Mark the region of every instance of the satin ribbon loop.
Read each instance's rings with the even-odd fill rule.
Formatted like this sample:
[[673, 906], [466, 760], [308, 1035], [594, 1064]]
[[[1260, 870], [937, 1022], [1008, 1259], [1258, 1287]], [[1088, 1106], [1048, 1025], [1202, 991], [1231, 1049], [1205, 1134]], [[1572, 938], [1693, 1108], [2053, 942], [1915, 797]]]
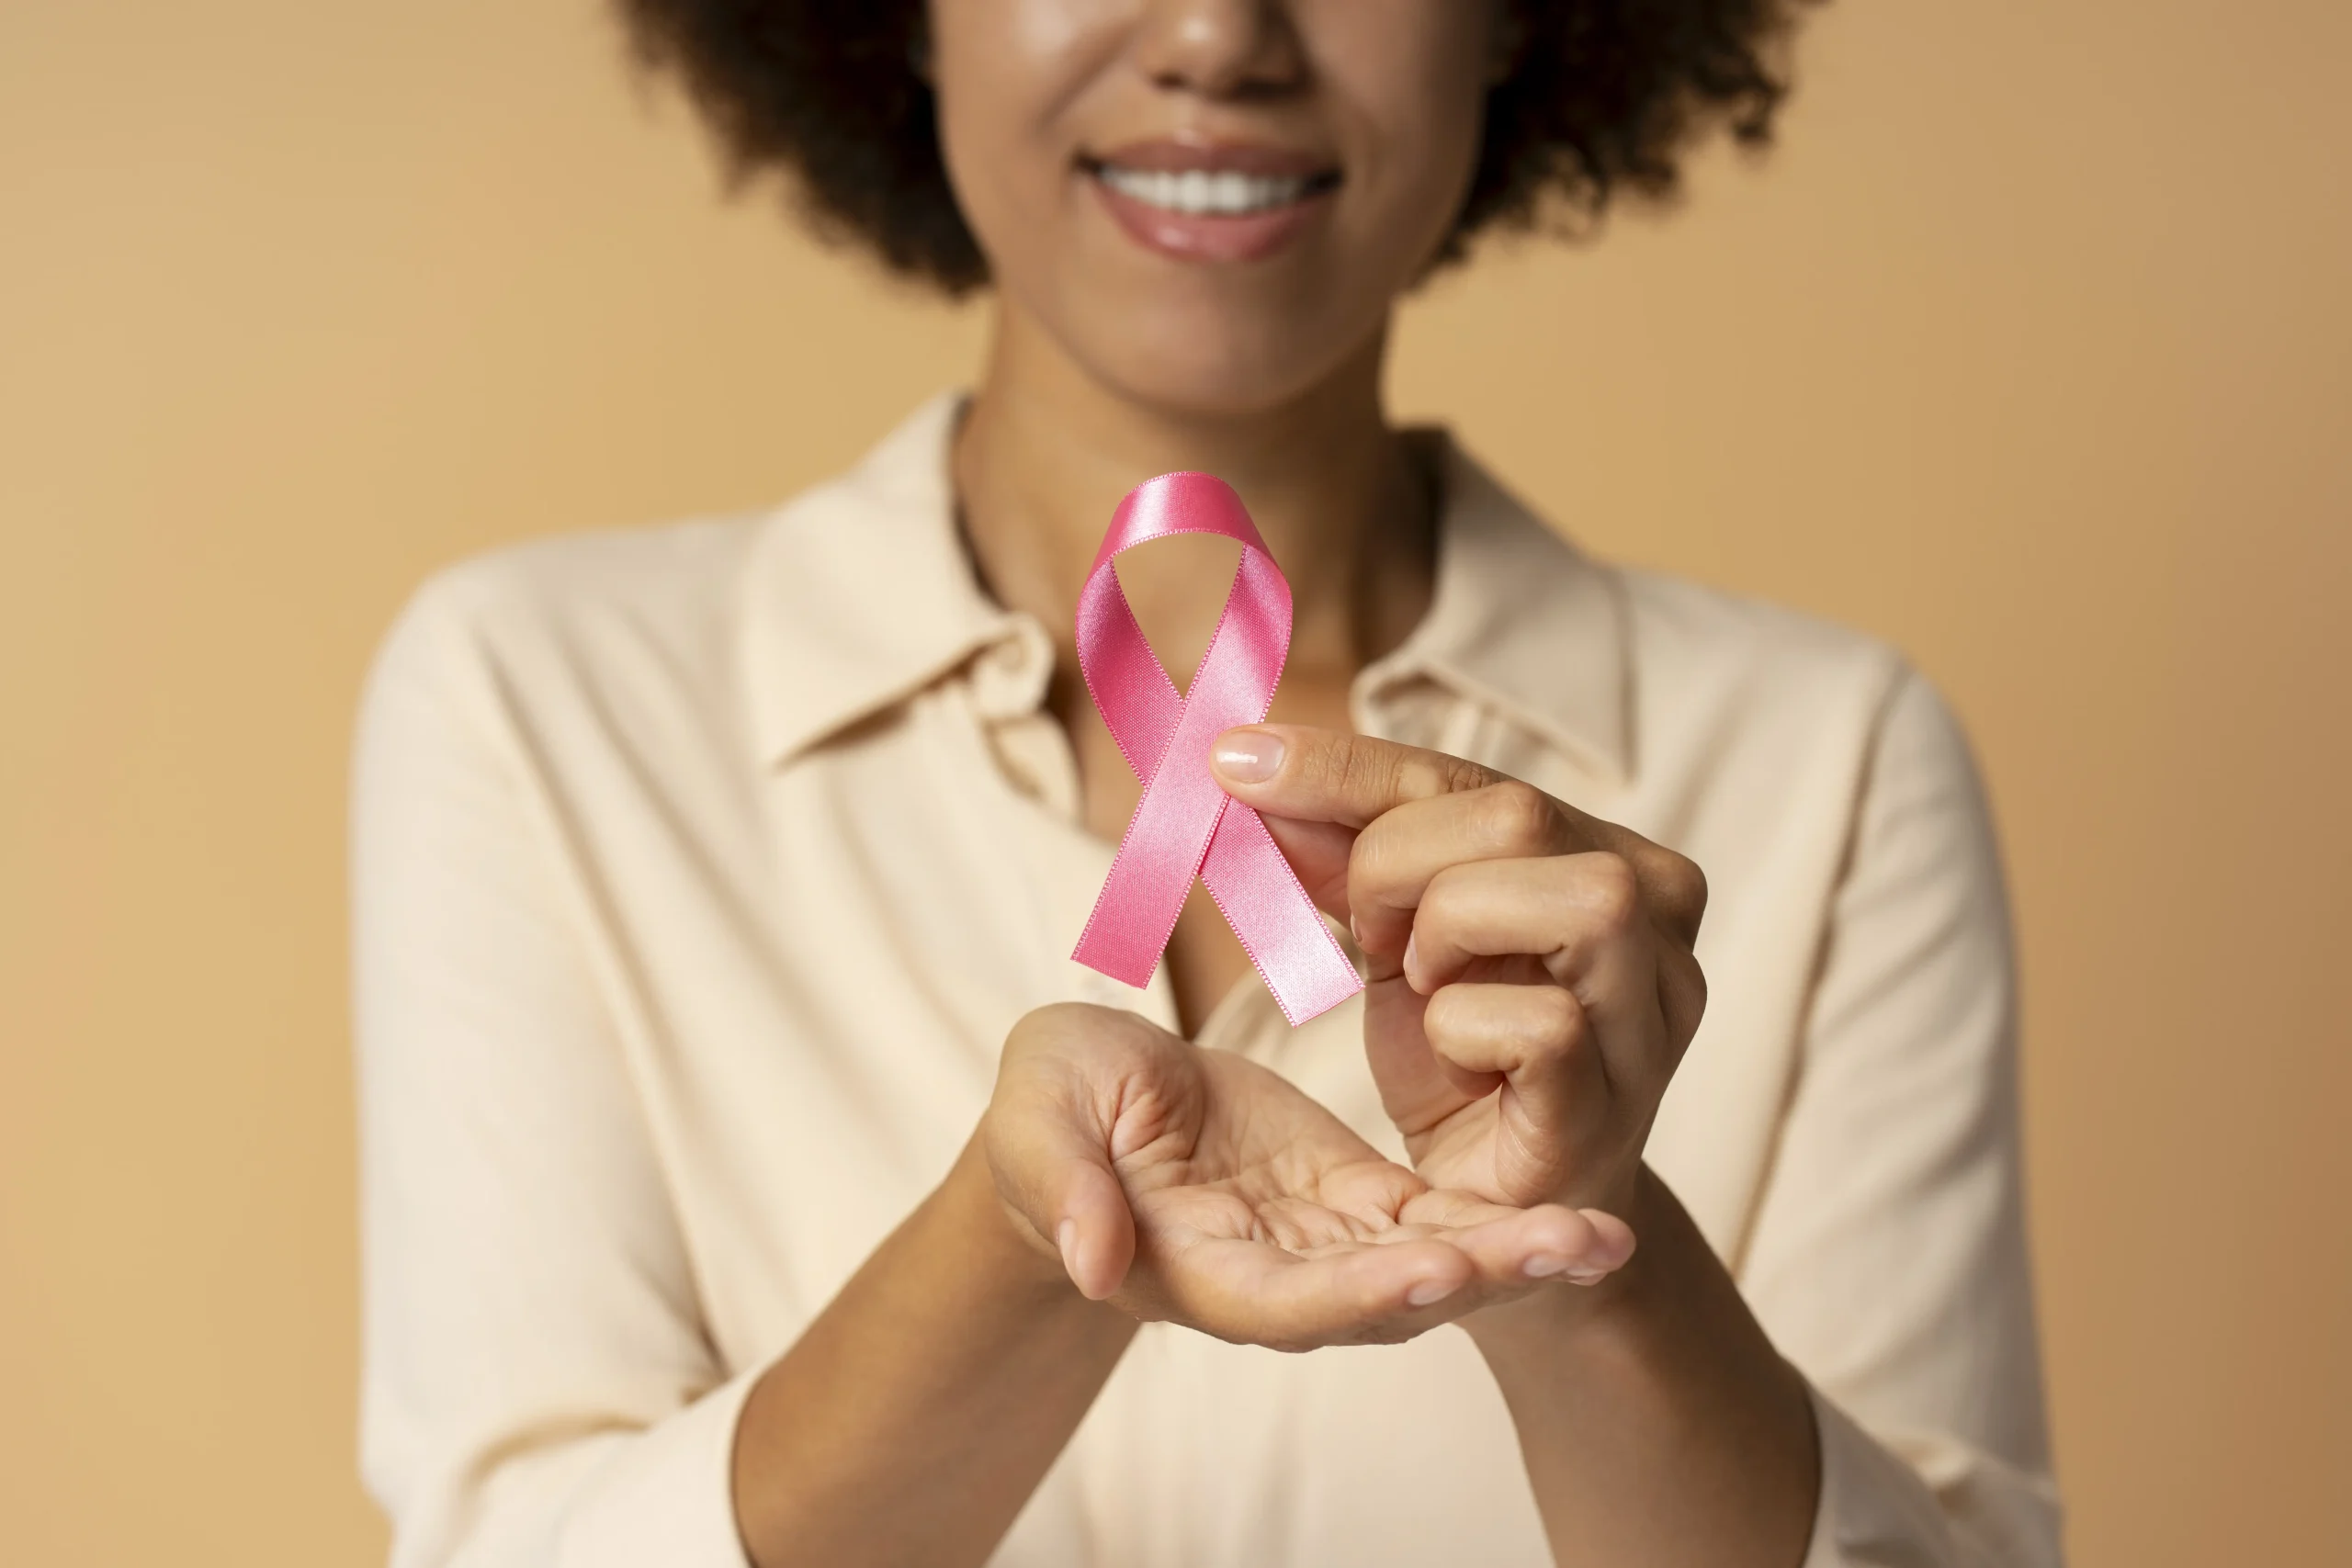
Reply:
[[[1210, 742], [1224, 730], [1264, 719], [1287, 656], [1293, 615], [1290, 588], [1233, 489], [1210, 474], [1177, 472], [1151, 479], [1129, 493], [1117, 509], [1080, 596], [1075, 625], [1079, 659], [1090, 695], [1145, 790], [1072, 957], [1130, 986], [1145, 987], [1162, 955], [1195, 876], [1204, 884], [1292, 1025], [1299, 1024], [1362, 990], [1362, 980], [1254, 810], [1227, 796], [1209, 768]], [[1181, 534], [1209, 534], [1237, 540], [1243, 551], [1220, 621], [1188, 692], [1180, 694], [1142, 634], [1114, 570], [1114, 557], [1136, 545]]]

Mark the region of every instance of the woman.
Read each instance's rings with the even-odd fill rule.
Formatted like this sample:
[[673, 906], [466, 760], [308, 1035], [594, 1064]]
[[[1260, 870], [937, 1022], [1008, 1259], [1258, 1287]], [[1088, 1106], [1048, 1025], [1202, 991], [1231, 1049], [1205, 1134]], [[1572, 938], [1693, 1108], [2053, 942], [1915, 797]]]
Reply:
[[[2051, 1563], [2057, 1556], [2018, 1191], [2009, 963], [1996, 860], [1963, 745], [1935, 695], [1883, 648], [1785, 615], [1582, 558], [1439, 437], [1387, 424], [1378, 378], [1395, 299], [1485, 223], [1669, 178], [1685, 126], [1724, 116], [1758, 134], [1774, 97], [1766, 0], [1475, 4], [1460, 0], [933, 0], [929, 8], [633, 0], [639, 39], [685, 71], [744, 159], [791, 168], [824, 219], [949, 289], [991, 286], [997, 332], [978, 394], [926, 407], [853, 473], [763, 517], [530, 546], [446, 573], [411, 606], [371, 681], [356, 766], [356, 945], [369, 1258], [366, 1467], [397, 1525], [398, 1562], [620, 1564]], [[1218, 782], [1261, 814], [1363, 970], [1365, 996], [1292, 1031], [1197, 888], [1149, 988], [1130, 992], [1067, 959], [1140, 789], [1076, 678], [1071, 609], [1115, 502], [1141, 479], [1185, 468], [1233, 483], [1295, 588], [1296, 631], [1271, 719], [1214, 743]], [[1204, 645], [1233, 557], [1170, 542], [1125, 576], [1162, 651]]]

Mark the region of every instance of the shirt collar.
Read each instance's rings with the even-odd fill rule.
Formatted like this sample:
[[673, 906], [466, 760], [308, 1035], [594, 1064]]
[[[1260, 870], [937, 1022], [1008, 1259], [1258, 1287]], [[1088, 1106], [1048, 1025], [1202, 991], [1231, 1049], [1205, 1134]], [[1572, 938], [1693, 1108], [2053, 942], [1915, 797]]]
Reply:
[[1430, 610], [1400, 647], [1363, 672], [1362, 690], [1376, 704], [1382, 692], [1415, 676], [1426, 676], [1621, 780], [1633, 769], [1626, 615], [1616, 573], [1591, 559], [1510, 493], [1440, 429], [1418, 433], [1437, 446], [1443, 498], [1436, 588]]
[[767, 518], [752, 546], [745, 575], [746, 677], [755, 743], [766, 762], [779, 765], [844, 728], [911, 697], [987, 647], [1036, 629], [1033, 619], [995, 605], [978, 584], [956, 529], [948, 469], [949, 447], [963, 400], [949, 393], [929, 400], [846, 474], [789, 502]]
[[[781, 764], [851, 726], [910, 698], [988, 649], [1011, 642], [1021, 649], [1025, 701], [1041, 701], [1051, 644], [1034, 618], [993, 604], [978, 583], [956, 525], [947, 458], [963, 399], [948, 393], [927, 402], [848, 473], [773, 513], [753, 543], [745, 576], [745, 671], [756, 746], [769, 764]], [[1428, 677], [1621, 777], [1631, 768], [1623, 613], [1615, 579], [1540, 521], [1441, 432], [1434, 432], [1445, 499], [1431, 610], [1402, 646], [1364, 671], [1359, 686], [1371, 703], [1413, 677]]]

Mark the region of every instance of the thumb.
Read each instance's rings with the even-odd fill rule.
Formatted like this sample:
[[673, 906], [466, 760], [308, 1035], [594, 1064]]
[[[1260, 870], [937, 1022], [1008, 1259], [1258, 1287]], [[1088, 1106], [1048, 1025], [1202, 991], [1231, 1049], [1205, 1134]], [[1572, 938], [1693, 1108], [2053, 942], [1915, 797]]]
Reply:
[[1072, 1282], [1091, 1300], [1105, 1300], [1123, 1284], [1135, 1255], [1135, 1227], [1124, 1190], [1110, 1163], [1106, 1131], [1093, 1124], [1094, 1119], [1057, 1095], [1035, 1095], [996, 1106], [989, 1120], [989, 1154], [1001, 1193], [1039, 1236], [1057, 1250]]
[[1052, 1236], [1069, 1278], [1085, 1297], [1097, 1301], [1107, 1299], [1123, 1285], [1135, 1256], [1136, 1243], [1134, 1222], [1122, 1185], [1098, 1150], [1086, 1156], [1061, 1160], [1048, 1178], [1047, 1212], [1055, 1217]]

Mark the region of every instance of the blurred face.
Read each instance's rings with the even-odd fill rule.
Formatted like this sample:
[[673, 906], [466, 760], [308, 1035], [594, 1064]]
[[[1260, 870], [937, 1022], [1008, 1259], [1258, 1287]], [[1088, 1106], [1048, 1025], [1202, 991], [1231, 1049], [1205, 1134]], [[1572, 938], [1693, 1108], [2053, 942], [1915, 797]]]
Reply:
[[1249, 413], [1299, 395], [1365, 349], [1382, 330], [1394, 298], [1418, 276], [1451, 227], [1472, 176], [1495, 46], [1498, 0], [932, 0], [932, 61], [949, 175], [1008, 310], [1022, 312], [1095, 379], [1152, 405], [1199, 414]]

